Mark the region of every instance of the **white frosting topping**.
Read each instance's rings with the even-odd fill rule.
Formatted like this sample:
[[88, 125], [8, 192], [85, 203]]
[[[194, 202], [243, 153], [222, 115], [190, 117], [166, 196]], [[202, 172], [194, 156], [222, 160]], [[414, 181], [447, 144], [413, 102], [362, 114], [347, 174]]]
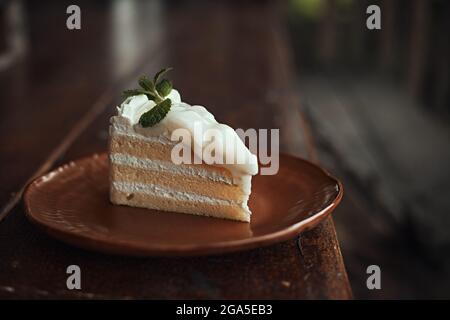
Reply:
[[[164, 119], [160, 122], [152, 127], [144, 128], [138, 123], [141, 115], [154, 107], [155, 103], [148, 99], [146, 95], [140, 95], [127, 98], [118, 108], [118, 112], [117, 116], [112, 118], [112, 130], [136, 136], [140, 136], [148, 138], [161, 138], [161, 136], [170, 139], [173, 132], [177, 129], [185, 129], [189, 131], [191, 138], [191, 147], [195, 155], [201, 159], [205, 153], [205, 150], [212, 141], [210, 136], [208, 136], [208, 132], [218, 132], [221, 140], [217, 141], [217, 135], [214, 134], [215, 158], [222, 159], [221, 163], [213, 163], [214, 165], [226, 168], [231, 172], [236, 183], [245, 185], [250, 182], [241, 180], [249, 180], [246, 175], [256, 175], [258, 171], [257, 157], [252, 154], [232, 128], [224, 124], [218, 123], [210, 112], [205, 107], [197, 105], [192, 106], [181, 101], [180, 94], [174, 88], [167, 97], [171, 99], [172, 103], [170, 110]], [[234, 147], [230, 150], [230, 143]]]

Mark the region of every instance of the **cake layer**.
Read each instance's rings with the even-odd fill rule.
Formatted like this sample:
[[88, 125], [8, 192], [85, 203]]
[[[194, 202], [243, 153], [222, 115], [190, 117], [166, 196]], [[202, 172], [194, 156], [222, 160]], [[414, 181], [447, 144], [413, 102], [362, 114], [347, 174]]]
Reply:
[[[130, 182], [156, 185], [172, 189], [178, 191], [187, 191], [201, 195], [222, 199], [226, 199], [238, 201], [246, 201], [248, 197], [240, 187], [232, 184], [227, 178], [204, 170], [199, 171], [182, 165], [174, 165], [167, 162], [146, 160], [141, 162], [131, 161], [129, 156], [117, 155], [111, 155], [111, 180], [114, 182]], [[148, 166], [142, 166], [142, 162]]]
[[110, 195], [111, 201], [115, 204], [126, 205], [152, 209], [184, 213], [243, 221], [250, 222], [250, 212], [240, 204], [234, 202], [206, 197], [201, 197], [189, 194], [168, 193], [163, 190], [146, 190], [144, 187], [140, 189], [130, 184], [116, 183], [111, 185]]
[[141, 158], [151, 158], [157, 160], [171, 161], [171, 151], [175, 143], [166, 139], [163, 144], [158, 138], [151, 139], [146, 137], [140, 137], [115, 133], [111, 135], [110, 144], [110, 154], [118, 153], [127, 154]]
[[[138, 84], [156, 97], [155, 102], [145, 94], [130, 95], [131, 91], [126, 92], [127, 98], [117, 109], [117, 115], [110, 118], [109, 138], [110, 176], [110, 198], [113, 203], [153, 209], [209, 216], [249, 222], [251, 213], [247, 205], [251, 189], [251, 176], [258, 173], [258, 165], [256, 156], [252, 154], [235, 130], [228, 125], [217, 122], [213, 115], [203, 106], [189, 104], [182, 102], [180, 94], [174, 89], [160, 97], [161, 92], [152, 92], [155, 86], [150, 79], [141, 79]], [[170, 109], [160, 119], [150, 116], [160, 98], [170, 105]], [[192, 141], [192, 145], [175, 149], [181, 142], [170, 140], [171, 135], [179, 133], [179, 129], [188, 134], [183, 136]], [[226, 159], [225, 164], [218, 161], [212, 164], [195, 160], [204, 159], [204, 153], [210, 153], [212, 146], [216, 159]], [[176, 154], [183, 157], [189, 156], [189, 165], [172, 162], [172, 151], [179, 152], [185, 151], [189, 154]], [[213, 147], [210, 141], [215, 142]], [[213, 134], [209, 139], [204, 139]]]
[[[179, 142], [173, 142], [167, 139], [163, 144], [160, 139], [152, 139], [145, 137], [139, 138], [135, 136], [118, 134], [112, 134], [110, 141], [110, 154], [118, 153], [122, 154], [126, 154], [140, 158], [148, 158], [154, 160], [160, 160], [167, 161], [172, 163], [171, 154], [173, 147]], [[229, 171], [222, 167], [201, 163], [203, 164], [182, 164], [186, 166], [203, 168], [209, 171], [215, 171], [219, 174], [226, 176], [232, 179], [232, 175]], [[191, 154], [193, 158], [193, 153], [191, 153]]]

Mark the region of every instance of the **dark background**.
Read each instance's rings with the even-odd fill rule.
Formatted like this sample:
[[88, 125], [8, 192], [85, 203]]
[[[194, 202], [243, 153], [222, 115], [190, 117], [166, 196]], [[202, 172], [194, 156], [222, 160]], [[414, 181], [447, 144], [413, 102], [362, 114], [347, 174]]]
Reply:
[[[376, 297], [389, 298], [448, 298], [450, 294], [449, 250], [450, 238], [450, 128], [449, 123], [450, 101], [450, 37], [450, 2], [437, 0], [427, 1], [406, 1], [398, 0], [376, 1], [313, 1], [291, 0], [289, 4], [287, 18], [298, 73], [298, 89], [301, 94], [302, 106], [318, 141], [320, 159], [345, 181], [347, 202], [354, 202], [358, 209], [334, 215], [348, 272], [356, 297], [375, 297], [364, 288], [365, 270], [361, 267], [371, 263], [378, 264], [383, 272], [383, 289]], [[369, 4], [379, 4], [382, 14], [382, 30], [365, 30], [366, 9]]]

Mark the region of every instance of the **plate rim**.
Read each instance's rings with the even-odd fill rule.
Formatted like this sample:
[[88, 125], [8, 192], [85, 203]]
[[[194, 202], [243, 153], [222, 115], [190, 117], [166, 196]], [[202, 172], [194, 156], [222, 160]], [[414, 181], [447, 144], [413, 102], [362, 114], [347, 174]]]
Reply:
[[[155, 246], [119, 241], [109, 241], [106, 239], [97, 239], [85, 233], [82, 234], [64, 231], [40, 220], [31, 207], [30, 198], [32, 191], [31, 187], [36, 184], [46, 176], [57, 173], [70, 165], [81, 162], [91, 161], [96, 158], [107, 157], [107, 152], [100, 152], [81, 157], [58, 166], [47, 172], [33, 179], [27, 185], [24, 191], [23, 197], [23, 201], [25, 208], [25, 215], [27, 219], [48, 235], [73, 246], [94, 252], [125, 256], [149, 257], [153, 256], [170, 257], [213, 255], [219, 255], [225, 253], [242, 251], [260, 247], [267, 246], [286, 241], [294, 238], [303, 232], [314, 228], [329, 216], [339, 204], [343, 198], [344, 192], [343, 185], [339, 179], [332, 175], [325, 169], [309, 160], [286, 153], [280, 153], [280, 158], [285, 157], [295, 161], [301, 161], [318, 170], [334, 182], [338, 188], [336, 195], [326, 207], [315, 213], [307, 218], [292, 224], [280, 230], [249, 238], [205, 243], [203, 244], [169, 245], [166, 246], [159, 244]], [[95, 246], [91, 245], [95, 241]]]

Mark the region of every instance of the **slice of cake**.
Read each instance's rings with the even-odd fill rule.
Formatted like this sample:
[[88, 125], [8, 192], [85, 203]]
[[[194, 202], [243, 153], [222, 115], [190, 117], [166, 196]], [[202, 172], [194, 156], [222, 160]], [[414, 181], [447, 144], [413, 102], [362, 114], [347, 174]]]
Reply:
[[111, 203], [154, 209], [237, 220], [249, 222], [251, 213], [247, 205], [251, 190], [251, 177], [258, 172], [257, 157], [250, 152], [231, 127], [217, 122], [212, 114], [201, 106], [192, 106], [181, 101], [181, 97], [168, 80], [159, 78], [168, 70], [162, 70], [151, 80], [143, 76], [139, 81], [140, 89], [125, 91], [126, 99], [118, 108], [117, 116], [111, 117], [109, 150], [110, 154], [110, 197]]

